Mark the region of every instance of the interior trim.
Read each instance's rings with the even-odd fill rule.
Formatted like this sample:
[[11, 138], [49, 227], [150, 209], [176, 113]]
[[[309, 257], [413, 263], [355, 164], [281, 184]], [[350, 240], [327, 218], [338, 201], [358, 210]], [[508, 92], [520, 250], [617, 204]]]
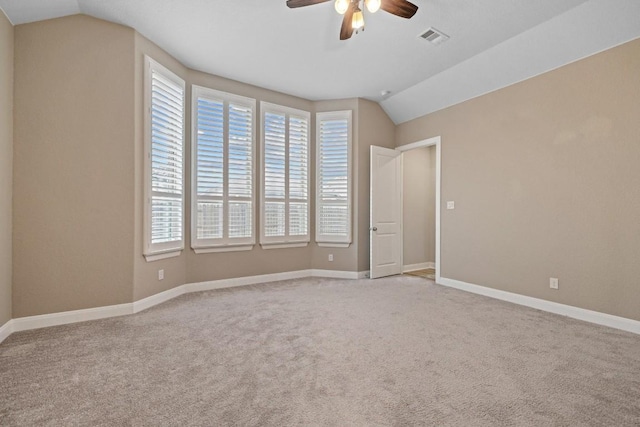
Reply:
[[195, 283], [184, 284], [137, 301], [130, 303], [77, 310], [17, 318], [12, 319], [0, 328], [0, 343], [13, 333], [23, 331], [47, 327], [133, 314], [140, 312], [185, 294], [189, 293], [272, 282], [307, 277], [322, 277], [348, 279], [356, 279], [368, 277], [368, 271], [358, 272], [330, 270], [309, 269], [295, 271], [243, 277], [225, 279]]
[[133, 313], [131, 303], [114, 305], [62, 312], [40, 315], [17, 318], [12, 319], [12, 333], [28, 330], [79, 322], [121, 316]]
[[151, 262], [180, 256], [183, 250], [184, 249], [180, 249], [178, 250], [174, 250], [167, 252], [153, 254], [145, 255], [144, 256], [147, 262]]
[[192, 247], [193, 251], [197, 254], [217, 253], [224, 252], [251, 251], [254, 248], [255, 244], [251, 244], [249, 245], [226, 245], [206, 247]]
[[584, 321], [617, 329], [637, 334], [640, 334], [640, 321], [621, 317], [586, 309], [545, 300], [500, 290], [442, 277], [436, 282], [441, 285], [489, 297], [548, 312]]
[[[10, 320], [0, 327], [0, 344], [13, 333], [23, 331], [53, 326], [134, 314], [155, 306], [187, 293], [226, 288], [308, 277], [324, 277], [356, 280], [368, 277], [369, 271], [354, 272], [331, 270], [308, 269], [295, 271], [217, 280], [204, 282], [185, 284], [131, 303], [130, 303], [18, 318]], [[640, 335], [640, 321], [621, 317], [504, 291], [442, 277], [436, 282], [440, 285], [457, 289], [576, 319], [625, 331]]]
[[402, 272], [404, 273], [427, 269], [435, 269], [435, 262], [425, 262], [421, 263], [405, 265], [404, 264]]
[[0, 328], [0, 343], [1, 343], [13, 333], [13, 319], [11, 319], [2, 326]]
[[441, 136], [435, 136], [426, 139], [402, 145], [395, 148], [397, 150], [403, 152], [423, 147], [435, 146], [436, 161], [435, 170], [436, 168], [435, 199], [435, 266], [434, 264], [436, 282], [439, 282], [440, 277], [441, 253], [441, 197], [442, 191], [441, 187], [442, 179], [442, 143]]

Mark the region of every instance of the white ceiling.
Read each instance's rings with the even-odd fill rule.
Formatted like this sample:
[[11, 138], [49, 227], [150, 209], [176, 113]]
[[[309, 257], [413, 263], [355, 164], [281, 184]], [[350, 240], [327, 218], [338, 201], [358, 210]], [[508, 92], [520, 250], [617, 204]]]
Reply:
[[[631, 19], [631, 32], [640, 37], [639, 0], [413, 0], [420, 8], [411, 21], [399, 18], [382, 11], [372, 15], [365, 10], [366, 31], [344, 42], [338, 39], [341, 17], [333, 9], [333, 1], [297, 9], [288, 9], [284, 0], [0, 0], [0, 6], [15, 25], [50, 18], [81, 13], [132, 27], [170, 53], [188, 67], [312, 100], [362, 97], [378, 101], [397, 124], [434, 110], [433, 104], [426, 108], [419, 102], [422, 97], [430, 98], [430, 90], [439, 88], [438, 97], [446, 97], [447, 90], [436, 83], [443, 82], [457, 89], [453, 101], [439, 100], [437, 107], [446, 106], [525, 78], [532, 68], [539, 71], [540, 52], [544, 53], [548, 46], [535, 43], [535, 37], [541, 37], [537, 28], [547, 28], [545, 42], [557, 42], [566, 48], [560, 52], [553, 51], [553, 68], [576, 59], [571, 45], [564, 39], [567, 28], [584, 24], [584, 8], [596, 6], [599, 14], [606, 13], [607, 26], [622, 18]], [[474, 86], [476, 68], [466, 64], [481, 53], [500, 51], [492, 63], [483, 65], [482, 73], [491, 73], [490, 85]], [[452, 37], [446, 43], [435, 47], [416, 36], [432, 26]], [[526, 76], [507, 72], [510, 81], [500, 82], [503, 70], [512, 71], [515, 59]], [[514, 48], [504, 50], [505, 41], [524, 39]], [[458, 93], [460, 86], [474, 89], [467, 95]], [[391, 96], [382, 102], [382, 90], [391, 91]], [[453, 70], [456, 79], [442, 77]], [[620, 14], [620, 5], [627, 5], [627, 10]], [[637, 11], [634, 19], [625, 14]]]

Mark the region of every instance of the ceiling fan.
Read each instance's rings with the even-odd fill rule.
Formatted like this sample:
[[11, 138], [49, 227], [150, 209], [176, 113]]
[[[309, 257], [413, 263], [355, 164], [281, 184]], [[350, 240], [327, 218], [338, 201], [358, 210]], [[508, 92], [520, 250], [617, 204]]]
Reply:
[[[356, 34], [360, 31], [364, 31], [364, 19], [362, 11], [360, 7], [361, 0], [335, 0], [334, 4], [336, 11], [344, 16], [340, 32], [340, 40], [345, 40], [350, 38], [355, 30]], [[418, 7], [406, 0], [362, 0], [369, 12], [374, 13], [380, 9], [397, 16], [409, 19], [416, 13]], [[287, 6], [290, 8], [295, 8], [313, 5], [326, 2], [331, 0], [287, 0]]]

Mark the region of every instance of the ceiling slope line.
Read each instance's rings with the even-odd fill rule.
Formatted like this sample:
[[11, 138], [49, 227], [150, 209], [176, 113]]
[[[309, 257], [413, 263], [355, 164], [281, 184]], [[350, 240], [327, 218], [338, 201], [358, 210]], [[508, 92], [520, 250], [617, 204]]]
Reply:
[[[526, 80], [615, 47], [640, 37], [640, 25], [636, 19], [640, 14], [640, 3], [636, 0], [623, 0], [613, 3], [608, 0], [591, 0], [497, 45], [380, 102], [382, 107], [395, 124], [400, 124]], [[604, 26], [608, 31], [593, 31]]]

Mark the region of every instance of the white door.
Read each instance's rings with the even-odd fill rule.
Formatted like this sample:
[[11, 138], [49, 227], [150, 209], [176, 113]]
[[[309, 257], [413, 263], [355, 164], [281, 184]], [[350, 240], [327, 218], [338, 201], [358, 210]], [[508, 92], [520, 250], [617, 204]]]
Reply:
[[401, 195], [402, 187], [402, 159], [400, 151], [375, 146], [371, 146], [371, 165], [370, 172], [371, 176], [370, 189], [370, 277], [375, 278], [393, 275], [402, 274], [402, 199]]

